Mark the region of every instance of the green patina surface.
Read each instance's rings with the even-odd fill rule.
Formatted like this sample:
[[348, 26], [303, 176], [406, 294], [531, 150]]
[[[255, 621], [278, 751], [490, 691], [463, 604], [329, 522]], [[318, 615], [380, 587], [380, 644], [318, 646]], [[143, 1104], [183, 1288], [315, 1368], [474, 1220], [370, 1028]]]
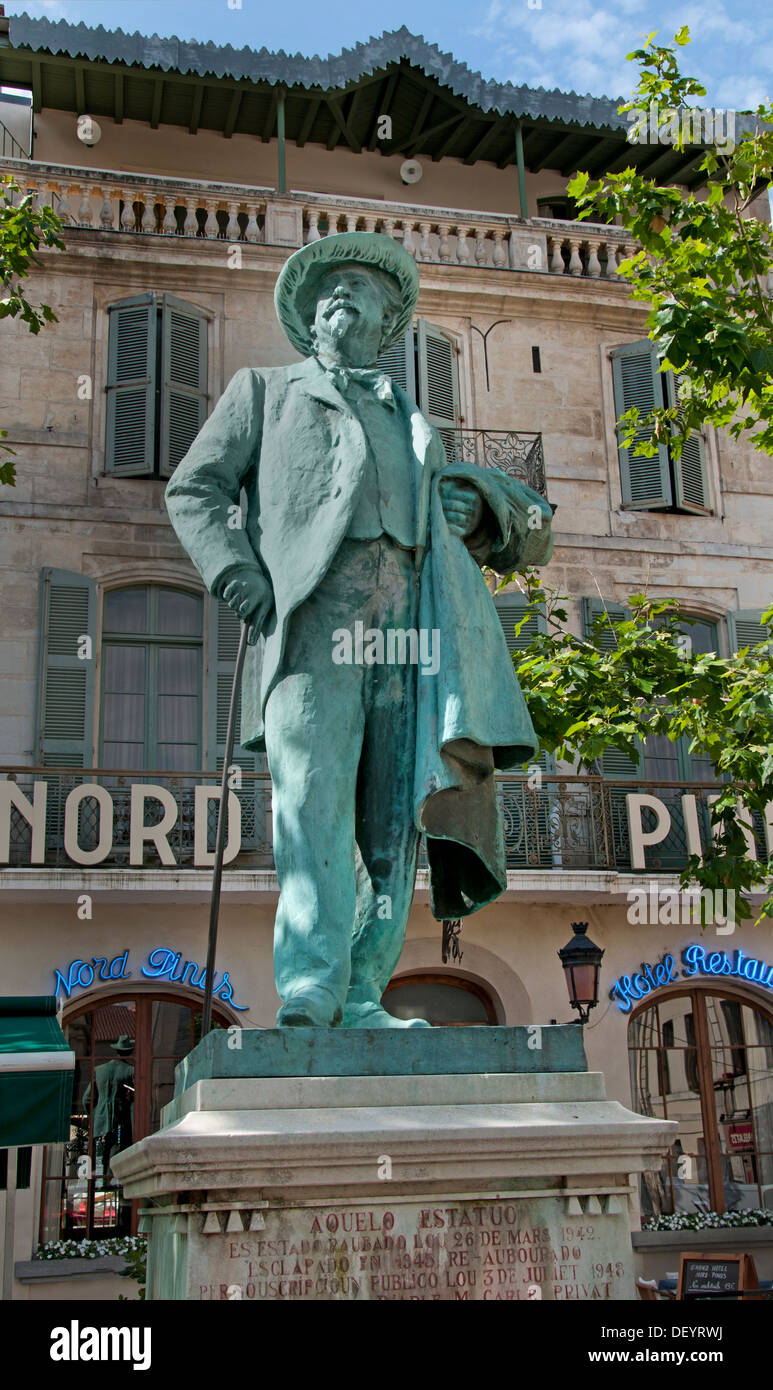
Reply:
[[286, 1028], [267, 1030], [241, 1030], [238, 1049], [233, 1047], [233, 1037], [226, 1029], [209, 1033], [176, 1068], [175, 1096], [199, 1080], [221, 1078], [317, 1076], [441, 1075], [445, 1074], [579, 1072], [587, 1071], [582, 1028], [578, 1023], [540, 1027], [458, 1027], [415, 1030]]
[[[517, 767], [537, 755], [538, 745], [482, 567], [504, 574], [550, 560], [552, 509], [535, 491], [496, 469], [446, 462], [441, 436], [377, 364], [412, 320], [418, 296], [417, 268], [408, 252], [387, 235], [354, 232], [330, 235], [297, 251], [284, 265], [275, 288], [275, 311], [294, 348], [311, 355], [299, 366], [238, 371], [170, 480], [165, 497], [173, 527], [208, 587], [250, 625], [241, 691], [241, 744], [266, 751], [272, 779], [274, 858], [281, 891], [275, 922], [274, 963], [282, 1027], [427, 1028], [426, 1020], [397, 1020], [379, 1004], [401, 954], [414, 886], [419, 835], [426, 836], [431, 911], [438, 920], [461, 918], [486, 906], [505, 890], [508, 877], [493, 769]], [[376, 645], [361, 657], [352, 650], [358, 630]], [[244, 526], [230, 526], [244, 490], [248, 502]]]

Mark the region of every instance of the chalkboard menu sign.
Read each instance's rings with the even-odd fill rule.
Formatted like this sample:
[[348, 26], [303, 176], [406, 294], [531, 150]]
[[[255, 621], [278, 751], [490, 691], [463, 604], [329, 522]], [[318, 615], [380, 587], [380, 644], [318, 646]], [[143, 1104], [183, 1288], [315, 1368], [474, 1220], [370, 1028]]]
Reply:
[[746, 1289], [758, 1289], [755, 1266], [752, 1258], [744, 1254], [725, 1254], [721, 1256], [696, 1253], [684, 1253], [681, 1257], [677, 1298], [684, 1299], [707, 1297], [712, 1299], [737, 1298]]

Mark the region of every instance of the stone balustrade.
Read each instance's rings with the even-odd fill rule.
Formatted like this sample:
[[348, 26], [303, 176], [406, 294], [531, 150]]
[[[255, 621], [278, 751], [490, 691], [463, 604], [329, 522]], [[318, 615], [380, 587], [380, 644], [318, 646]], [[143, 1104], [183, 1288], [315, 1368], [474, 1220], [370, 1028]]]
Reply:
[[616, 278], [620, 259], [633, 249], [621, 229], [585, 223], [561, 223], [536, 217], [527, 221], [503, 215], [429, 209], [348, 199], [338, 199], [307, 195], [303, 213], [305, 244], [332, 232], [360, 230], [381, 232], [400, 237], [417, 262], [462, 265], [472, 268], [547, 271], [591, 278]]
[[549, 269], [551, 273], [580, 277], [613, 279], [617, 276], [620, 262], [637, 249], [635, 243], [625, 240], [625, 234], [622, 229], [608, 227], [604, 228], [587, 223], [546, 221], [534, 219], [534, 226], [542, 221], [546, 231]]
[[418, 262], [490, 271], [522, 270], [608, 280], [616, 278], [619, 259], [633, 248], [622, 229], [586, 223], [565, 223], [537, 217], [526, 221], [514, 216], [303, 192], [279, 194], [273, 189], [158, 176], [102, 171], [21, 159], [0, 158], [0, 175], [11, 173], [24, 193], [32, 192], [38, 204], [51, 204], [68, 228], [109, 233], [296, 247], [337, 231], [377, 231], [400, 240]]
[[266, 200], [273, 190], [150, 176], [111, 174], [15, 160], [0, 161], [0, 172], [13, 174], [24, 193], [34, 193], [36, 205], [50, 204], [67, 227], [121, 233], [185, 237], [258, 243], [264, 240]]
[[[398, 204], [369, 203], [367, 211], [349, 201], [342, 207], [343, 200], [318, 198], [313, 201], [309, 197], [304, 207], [304, 243], [310, 243], [324, 235], [339, 231], [376, 231], [398, 238], [418, 262], [500, 269], [516, 268], [511, 261], [511, 239], [513, 219], [504, 216], [444, 212], [439, 218], [437, 210], [406, 208]], [[535, 269], [546, 269], [540, 242], [535, 240]]]

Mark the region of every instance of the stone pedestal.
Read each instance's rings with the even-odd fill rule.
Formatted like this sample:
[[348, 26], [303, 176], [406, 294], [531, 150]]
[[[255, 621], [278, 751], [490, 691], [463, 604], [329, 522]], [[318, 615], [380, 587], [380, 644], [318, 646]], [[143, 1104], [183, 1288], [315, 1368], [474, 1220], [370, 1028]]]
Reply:
[[150, 1230], [148, 1297], [154, 1299], [344, 1300], [527, 1300], [633, 1299], [630, 1207], [633, 1174], [659, 1165], [677, 1130], [675, 1123], [644, 1118], [605, 1098], [603, 1076], [586, 1070], [580, 1026], [386, 1031], [300, 1029], [211, 1034], [178, 1068], [176, 1098], [164, 1109], [164, 1128], [114, 1158], [113, 1167], [129, 1197], [145, 1197], [144, 1224]]

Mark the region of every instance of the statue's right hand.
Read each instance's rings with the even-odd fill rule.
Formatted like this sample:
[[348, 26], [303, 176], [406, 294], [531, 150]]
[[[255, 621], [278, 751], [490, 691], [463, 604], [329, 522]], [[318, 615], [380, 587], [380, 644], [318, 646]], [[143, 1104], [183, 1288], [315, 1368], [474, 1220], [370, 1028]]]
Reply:
[[255, 645], [260, 636], [263, 626], [273, 604], [273, 597], [270, 587], [261, 573], [250, 566], [234, 571], [223, 589], [221, 598], [245, 622], [249, 619], [248, 645]]

